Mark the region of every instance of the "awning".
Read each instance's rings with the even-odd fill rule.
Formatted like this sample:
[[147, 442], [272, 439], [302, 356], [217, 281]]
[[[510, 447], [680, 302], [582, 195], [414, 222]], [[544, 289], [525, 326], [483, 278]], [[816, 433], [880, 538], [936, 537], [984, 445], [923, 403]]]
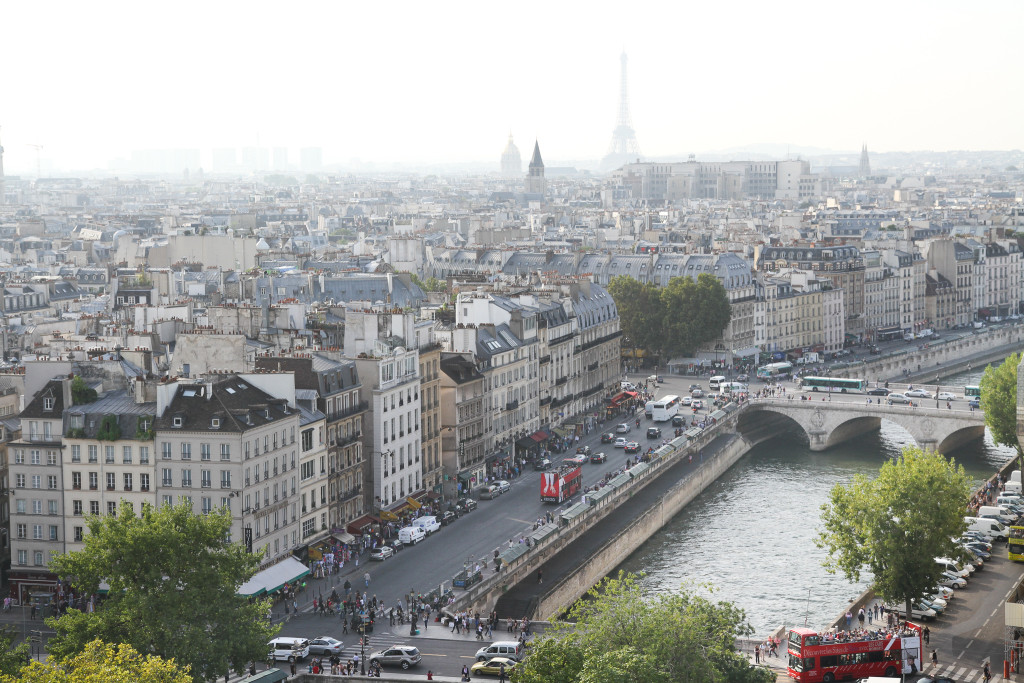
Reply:
[[347, 532], [342, 532], [340, 533], [335, 533], [334, 535], [339, 542], [345, 544], [350, 544], [356, 541], [355, 537]]
[[561, 438], [565, 438], [569, 435], [568, 431], [560, 427], [556, 427], [552, 429], [555, 434]]
[[411, 497], [407, 497], [406, 502], [414, 509], [420, 509], [422, 506], [418, 501]]
[[285, 584], [296, 580], [309, 574], [309, 569], [300, 561], [293, 557], [289, 557], [284, 560], [268, 568], [257, 573], [238, 589], [237, 594], [246, 597], [275, 592]]
[[516, 441], [516, 445], [522, 448], [531, 448], [537, 445], [537, 442], [532, 439], [532, 437], [522, 437]]
[[380, 510], [380, 516], [381, 520], [395, 522], [399, 521], [399, 518], [394, 512], [386, 510]]
[[689, 429], [684, 432], [684, 436], [688, 438], [694, 438], [700, 434], [702, 430], [699, 428], [695, 427]]
[[638, 392], [630, 391], [625, 391], [627, 392], [622, 392], [627, 396], [632, 398], [636, 398], [639, 396]]
[[760, 349], [756, 346], [752, 346], [737, 350], [733, 350], [732, 354], [737, 357], [756, 357], [760, 353]]
[[350, 533], [357, 534], [362, 534], [365, 528], [380, 521], [376, 518], [370, 515], [364, 515], [348, 524], [348, 529]]
[[288, 679], [288, 674], [282, 670], [277, 668], [272, 668], [240, 680], [238, 683], [277, 683]]
[[538, 430], [530, 436], [530, 439], [538, 443], [545, 441], [548, 437], [548, 433], [543, 430]]

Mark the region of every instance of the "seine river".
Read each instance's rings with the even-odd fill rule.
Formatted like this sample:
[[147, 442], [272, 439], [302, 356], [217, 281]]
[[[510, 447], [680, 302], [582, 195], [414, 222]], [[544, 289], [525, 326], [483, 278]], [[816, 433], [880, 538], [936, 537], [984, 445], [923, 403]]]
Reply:
[[[799, 441], [780, 438], [758, 445], [618, 568], [634, 572], [645, 572], [644, 585], [649, 592], [674, 590], [685, 584], [698, 588], [707, 583], [714, 587], [713, 599], [730, 601], [745, 609], [756, 634], [764, 636], [782, 624], [823, 627], [868, 585], [869, 575], [859, 584], [850, 584], [842, 575], [829, 575], [821, 565], [825, 554], [813, 542], [819, 528], [820, 508], [834, 484], [849, 482], [856, 473], [873, 476], [883, 463], [913, 441], [903, 429], [884, 420], [880, 431], [822, 452], [813, 452]], [[973, 444], [949, 454], [980, 483], [1013, 455], [1013, 450], [994, 445], [987, 434], [984, 443]], [[977, 384], [981, 370], [952, 376], [943, 385]]]

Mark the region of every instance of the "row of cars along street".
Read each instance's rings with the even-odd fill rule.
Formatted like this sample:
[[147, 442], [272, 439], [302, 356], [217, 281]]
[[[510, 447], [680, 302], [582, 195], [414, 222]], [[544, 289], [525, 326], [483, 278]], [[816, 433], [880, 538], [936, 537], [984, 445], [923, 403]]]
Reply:
[[[461, 516], [477, 509], [477, 502], [469, 498], [461, 500], [438, 515], [425, 516], [417, 518], [410, 525], [400, 529], [397, 537], [372, 550], [370, 554], [370, 560], [382, 561], [392, 557], [407, 546], [416, 544], [430, 535], [453, 523]], [[503, 483], [507, 486], [508, 482], [497, 482]]]

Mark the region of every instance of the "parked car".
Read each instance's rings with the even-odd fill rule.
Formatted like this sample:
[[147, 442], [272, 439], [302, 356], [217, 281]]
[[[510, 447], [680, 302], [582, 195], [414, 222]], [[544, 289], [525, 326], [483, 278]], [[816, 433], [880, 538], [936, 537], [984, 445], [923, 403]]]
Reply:
[[961, 577], [956, 576], [948, 572], [942, 572], [938, 580], [939, 585], [955, 589], [963, 589], [967, 587], [967, 581]]
[[469, 498], [465, 498], [456, 503], [456, 509], [464, 513], [467, 513], [477, 509], [478, 505], [474, 499]]
[[377, 664], [383, 666], [399, 666], [403, 669], [407, 669], [421, 661], [422, 657], [418, 649], [412, 646], [393, 646], [385, 650], [369, 655], [369, 660], [370, 664]]
[[866, 392], [868, 395], [879, 396], [887, 396], [891, 393], [889, 389], [884, 388], [880, 387], [870, 389]]
[[325, 635], [309, 641], [309, 650], [310, 654], [323, 655], [331, 655], [340, 654], [343, 649], [343, 642]]
[[552, 463], [549, 459], [545, 458], [541, 458], [534, 463], [534, 469], [538, 471], [542, 471], [546, 470], [550, 468]]
[[600, 439], [601, 444], [607, 443], [611, 443], [615, 440], [614, 434], [610, 433], [602, 433]]
[[662, 432], [660, 428], [655, 427], [651, 427], [647, 429], [646, 435], [648, 439], [657, 439], [661, 438]]
[[511, 490], [511, 486], [510, 482], [503, 480], [499, 480], [494, 483], [499, 489], [502, 494]]
[[636, 453], [640, 451], [640, 446], [638, 442], [633, 441], [628, 443], [625, 447], [625, 453], [630, 454]]
[[443, 526], [447, 526], [456, 520], [457, 516], [454, 512], [450, 511], [444, 511], [440, 516], [440, 521]]
[[613, 444], [615, 448], [625, 448], [629, 440], [624, 437], [618, 437]]
[[923, 389], [918, 388], [916, 389], [910, 389], [905, 392], [905, 396], [912, 398], [924, 398], [928, 399], [932, 398], [931, 393]]
[[959, 399], [956, 395], [950, 392], [939, 392], [936, 397], [939, 401], [951, 401]]
[[590, 462], [595, 464], [607, 462], [607, 455], [602, 452], [595, 452], [590, 457]]
[[492, 500], [501, 494], [501, 490], [494, 484], [480, 486], [476, 491], [476, 493], [480, 499], [487, 500]]
[[889, 405], [898, 404], [910, 404], [912, 400], [905, 395], [898, 393], [889, 393], [887, 401]]
[[395, 552], [389, 545], [384, 545], [372, 550], [370, 554], [370, 560], [382, 561], [394, 556]]
[[405, 545], [399, 539], [395, 538], [386, 542], [385, 545], [391, 548], [395, 553], [399, 552], [405, 548]]
[[615, 427], [615, 432], [620, 434], [627, 433], [631, 431], [631, 426], [627, 423], [620, 423]]
[[441, 529], [441, 524], [436, 516], [431, 515], [417, 518], [413, 521], [413, 525], [423, 530], [428, 536]]

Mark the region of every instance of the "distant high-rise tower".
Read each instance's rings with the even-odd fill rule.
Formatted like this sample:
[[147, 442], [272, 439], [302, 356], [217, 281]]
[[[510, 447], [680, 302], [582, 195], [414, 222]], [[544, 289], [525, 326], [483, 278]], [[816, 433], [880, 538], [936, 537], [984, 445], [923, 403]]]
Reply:
[[859, 177], [868, 177], [871, 175], [871, 171], [868, 153], [866, 143], [862, 147], [859, 165]]
[[633, 161], [642, 156], [635, 132], [632, 126], [628, 100], [627, 55], [623, 51], [621, 59], [620, 90], [618, 116], [617, 121], [606, 156], [602, 160], [601, 165], [602, 169], [609, 169], [616, 168], [625, 163]]
[[4, 177], [3, 158], [3, 154], [4, 150], [1, 143], [0, 146], [0, 205], [5, 204], [5, 182]]
[[529, 168], [524, 191], [528, 194], [535, 194], [544, 195], [546, 192], [546, 181], [544, 175], [544, 166], [539, 149], [539, 143], [535, 141], [535, 146], [532, 158], [529, 164]]
[[522, 172], [520, 152], [514, 142], [512, 134], [510, 132], [507, 145], [501, 157], [501, 175], [508, 178], [518, 178]]

